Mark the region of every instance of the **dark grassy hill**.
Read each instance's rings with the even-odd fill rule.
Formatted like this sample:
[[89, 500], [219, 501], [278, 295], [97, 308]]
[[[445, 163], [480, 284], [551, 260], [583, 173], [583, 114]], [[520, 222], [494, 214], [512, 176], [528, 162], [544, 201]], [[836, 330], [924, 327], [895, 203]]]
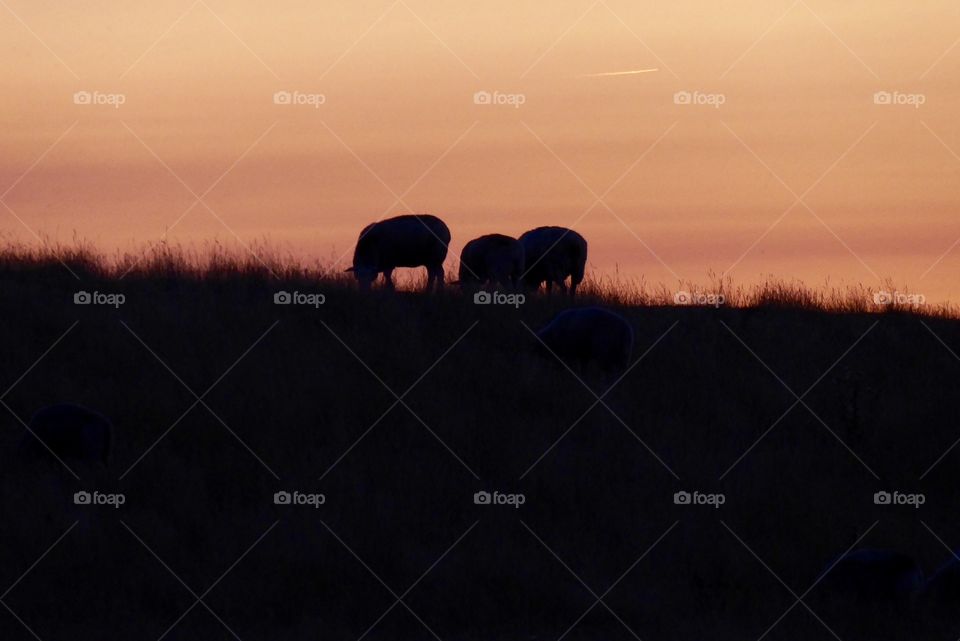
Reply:
[[[954, 319], [903, 313], [843, 313], [785, 305], [744, 308], [617, 306], [636, 331], [635, 367], [596, 405], [611, 381], [592, 371], [581, 381], [559, 364], [535, 355], [531, 333], [570, 301], [533, 295], [520, 308], [474, 305], [469, 295], [358, 292], [346, 281], [290, 270], [224, 264], [200, 275], [174, 263], [150, 262], [121, 280], [74, 256], [68, 263], [80, 280], [54, 261], [19, 257], [0, 261], [0, 414], [3, 466], [0, 565], [4, 570], [0, 638], [51, 639], [444, 639], [628, 639], [759, 638], [808, 589], [829, 562], [853, 545], [902, 549], [932, 572], [960, 542], [958, 449], [948, 451], [960, 436], [956, 385], [960, 377], [960, 323]], [[116, 439], [110, 467], [23, 464], [15, 448], [33, 411], [62, 400], [94, 407], [113, 419]], [[765, 637], [773, 639], [810, 639], [863, 638], [860, 617], [837, 608], [816, 588], [803, 598], [825, 623], [798, 604]], [[914, 610], [896, 618], [914, 639], [960, 635], [960, 619], [935, 621]], [[872, 497], [880, 490], [925, 494], [923, 507], [877, 506]], [[78, 490], [124, 494], [124, 506], [77, 506], [72, 498]], [[677, 491], [724, 494], [721, 508], [673, 504]], [[324, 494], [321, 507], [274, 505], [275, 491]], [[275, 305], [278, 290], [325, 294], [323, 306]], [[125, 295], [121, 307], [73, 304], [77, 290]], [[475, 505], [474, 492], [523, 493], [523, 506]], [[908, 638], [893, 622], [869, 638]], [[596, 291], [572, 304], [595, 303]]]

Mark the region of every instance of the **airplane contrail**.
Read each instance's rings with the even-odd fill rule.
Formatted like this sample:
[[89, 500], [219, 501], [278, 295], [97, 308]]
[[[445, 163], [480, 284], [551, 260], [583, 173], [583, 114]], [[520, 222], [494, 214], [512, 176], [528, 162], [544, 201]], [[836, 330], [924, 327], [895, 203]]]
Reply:
[[630, 70], [624, 71], [605, 72], [590, 74], [586, 74], [579, 77], [597, 77], [616, 76], [642, 74], [659, 71], [659, 68], [649, 68], [647, 69]]

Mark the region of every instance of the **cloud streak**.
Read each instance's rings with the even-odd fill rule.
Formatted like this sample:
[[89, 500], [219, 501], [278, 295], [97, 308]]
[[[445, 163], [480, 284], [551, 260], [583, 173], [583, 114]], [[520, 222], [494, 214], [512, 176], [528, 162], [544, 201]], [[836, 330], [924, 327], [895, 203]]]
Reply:
[[642, 69], [621, 71], [603, 72], [591, 74], [586, 74], [579, 77], [608, 77], [617, 76], [634, 75], [650, 73], [659, 71], [659, 68], [650, 68], [646, 69]]

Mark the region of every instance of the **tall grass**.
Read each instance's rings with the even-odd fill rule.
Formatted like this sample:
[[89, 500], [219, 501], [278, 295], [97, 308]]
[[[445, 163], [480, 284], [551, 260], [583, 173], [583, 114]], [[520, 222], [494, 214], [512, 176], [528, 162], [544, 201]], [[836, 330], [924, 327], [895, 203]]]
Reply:
[[[109, 256], [100, 252], [89, 242], [75, 241], [71, 244], [44, 244], [39, 246], [12, 242], [0, 246], [0, 270], [7, 272], [48, 272], [53, 277], [66, 276], [107, 281], [169, 280], [206, 281], [233, 279], [310, 283], [338, 287], [349, 285], [353, 278], [343, 272], [344, 265], [318, 259], [308, 263], [290, 253], [285, 254], [264, 240], [241, 250], [214, 241], [193, 246], [160, 242], [135, 253], [125, 252]], [[929, 317], [960, 318], [960, 304], [951, 302], [929, 303], [903, 300], [910, 289], [898, 286], [889, 278], [876, 288], [862, 284], [812, 286], [799, 280], [768, 276], [760, 283], [747, 286], [735, 283], [731, 277], [708, 273], [705, 282], [682, 281], [674, 285], [649, 283], [642, 277], [632, 277], [589, 271], [579, 290], [584, 300], [599, 304], [627, 307], [650, 307], [686, 305], [721, 306], [736, 308], [767, 307], [841, 313], [910, 313]], [[418, 271], [395, 276], [399, 289], [422, 290], [426, 277]], [[885, 303], [877, 303], [880, 292], [898, 292], [902, 296]], [[692, 302], [678, 302], [679, 293], [687, 293]]]

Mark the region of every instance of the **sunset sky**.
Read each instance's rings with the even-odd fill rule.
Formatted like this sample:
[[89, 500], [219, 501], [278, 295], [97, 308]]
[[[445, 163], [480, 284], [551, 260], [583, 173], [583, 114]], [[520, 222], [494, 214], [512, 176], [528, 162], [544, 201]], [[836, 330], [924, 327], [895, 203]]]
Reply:
[[[954, 0], [921, 2], [793, 0], [651, 3], [605, 0], [451, 2], [436, 0], [325, 1], [163, 0], [147, 3], [0, 0], [3, 153], [0, 162], [0, 234], [33, 243], [36, 235], [67, 242], [77, 235], [108, 251], [147, 246], [164, 236], [183, 243], [268, 241], [300, 256], [331, 261], [350, 253], [359, 230], [374, 219], [410, 211], [436, 213], [451, 226], [453, 253], [478, 234], [500, 232], [514, 235], [543, 224], [573, 226], [590, 241], [589, 270], [673, 285], [679, 280], [705, 282], [709, 270], [749, 284], [768, 274], [819, 284], [863, 283], [876, 288], [886, 276], [933, 301], [960, 301], [960, 119], [960, 5]], [[319, 104], [275, 104], [274, 93], [284, 91]], [[497, 92], [505, 104], [475, 104], [477, 91]], [[77, 91], [108, 104], [75, 104]], [[677, 104], [679, 91], [704, 104]], [[652, 69], [643, 74], [597, 75], [606, 72]]]

